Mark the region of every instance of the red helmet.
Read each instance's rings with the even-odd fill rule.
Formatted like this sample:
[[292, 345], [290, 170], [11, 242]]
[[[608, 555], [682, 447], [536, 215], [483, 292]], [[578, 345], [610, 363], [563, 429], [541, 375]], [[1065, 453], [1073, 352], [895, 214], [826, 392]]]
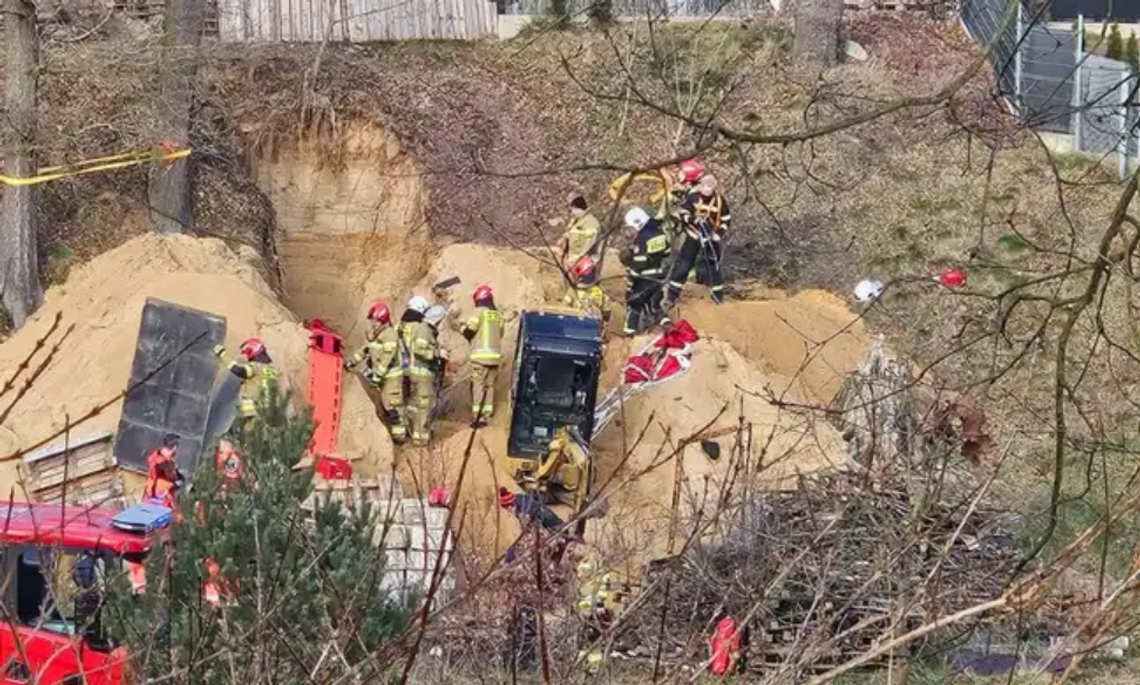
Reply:
[[509, 508], [514, 506], [516, 502], [516, 496], [505, 487], [500, 486], [498, 492], [498, 501], [501, 508]]
[[389, 324], [391, 321], [391, 312], [389, 307], [384, 301], [376, 301], [370, 305], [367, 315], [368, 319], [380, 324]]
[[473, 300], [476, 305], [493, 300], [493, 292], [490, 286], [486, 285], [479, 285], [474, 291], [473, 296]]
[[593, 275], [596, 268], [596, 264], [594, 258], [590, 255], [584, 255], [571, 266], [571, 274], [576, 280], [580, 281], [587, 279]]
[[258, 338], [250, 338], [241, 343], [239, 350], [241, 354], [247, 359], [251, 360], [265, 352], [266, 348], [265, 344]]
[[679, 166], [680, 170], [680, 177], [683, 182], [688, 183], [695, 183], [704, 175], [705, 171], [702, 165], [696, 159], [690, 159], [681, 162]]

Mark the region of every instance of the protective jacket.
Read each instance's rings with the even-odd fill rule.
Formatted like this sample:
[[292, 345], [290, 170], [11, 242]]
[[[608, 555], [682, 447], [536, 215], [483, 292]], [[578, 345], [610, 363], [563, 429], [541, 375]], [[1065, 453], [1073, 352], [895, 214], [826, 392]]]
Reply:
[[567, 247], [567, 262], [572, 264], [585, 255], [594, 243], [600, 232], [600, 224], [593, 214], [587, 212], [571, 219], [564, 237]]
[[373, 383], [380, 383], [387, 376], [398, 376], [402, 370], [399, 363], [400, 339], [396, 329], [389, 325], [372, 328], [367, 335], [365, 344], [353, 355], [346, 362], [346, 368], [352, 368], [365, 361], [366, 365], [364, 376]]
[[504, 328], [503, 314], [493, 306], [481, 306], [476, 308], [474, 312], [464, 323], [461, 327], [461, 332], [472, 345], [469, 358], [472, 362], [486, 366], [499, 366], [502, 357], [501, 344]]
[[662, 266], [669, 253], [670, 243], [662, 231], [661, 224], [656, 220], [652, 219], [639, 230], [633, 245], [631, 260], [627, 266], [629, 275], [633, 281], [642, 278], [659, 280], [662, 274]]
[[438, 366], [438, 340], [434, 329], [423, 318], [423, 314], [410, 310], [404, 313], [398, 330], [399, 340], [400, 364], [411, 375], [434, 375]]
[[239, 406], [239, 413], [244, 418], [252, 418], [256, 412], [256, 403], [262, 392], [269, 389], [277, 381], [279, 374], [270, 364], [258, 362], [242, 362], [232, 358], [226, 365], [228, 370], [243, 381]]
[[702, 227], [707, 226], [712, 233], [706, 237], [713, 240], [719, 240], [729, 228], [731, 218], [728, 203], [718, 191], [709, 196], [702, 195], [699, 190], [692, 190], [682, 202], [678, 212], [688, 234], [700, 240]]

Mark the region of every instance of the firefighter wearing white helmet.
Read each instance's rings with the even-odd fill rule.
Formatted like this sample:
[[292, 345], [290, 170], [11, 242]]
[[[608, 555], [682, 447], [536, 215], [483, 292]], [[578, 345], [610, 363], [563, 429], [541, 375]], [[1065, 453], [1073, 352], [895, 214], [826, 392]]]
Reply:
[[619, 257], [627, 270], [628, 286], [626, 297], [627, 312], [623, 332], [626, 336], [632, 336], [657, 321], [664, 325], [668, 322], [661, 309], [664, 272], [663, 265], [669, 254], [669, 242], [662, 229], [660, 222], [650, 217], [646, 211], [639, 207], [633, 207], [625, 214], [625, 224], [635, 235], [632, 245], [624, 249]]
[[439, 364], [439, 348], [436, 330], [423, 318], [429, 307], [429, 302], [423, 296], [414, 296], [409, 301], [398, 326], [401, 366], [411, 391], [405, 395], [404, 410], [408, 422], [413, 443], [423, 445], [430, 440], [430, 420], [435, 402], [435, 379]]

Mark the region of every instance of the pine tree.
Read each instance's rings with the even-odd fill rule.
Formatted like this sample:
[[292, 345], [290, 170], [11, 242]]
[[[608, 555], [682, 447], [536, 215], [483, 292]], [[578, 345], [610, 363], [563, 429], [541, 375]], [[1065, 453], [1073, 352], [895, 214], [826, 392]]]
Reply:
[[[133, 598], [126, 587], [119, 587], [107, 604], [107, 626], [123, 638], [134, 657], [133, 668], [150, 676], [180, 674], [173, 683], [235, 683], [308, 682], [334, 680], [407, 626], [408, 606], [390, 599], [383, 586], [385, 552], [371, 543], [375, 526], [368, 512], [348, 517], [335, 502], [319, 510], [306, 522], [300, 505], [312, 491], [312, 472], [292, 470], [313, 433], [310, 420], [286, 416], [287, 398], [273, 393], [262, 395], [257, 418], [238, 450], [245, 458], [246, 476], [227, 488], [208, 457], [194, 473], [193, 486], [179, 498], [184, 521], [172, 528], [170, 546], [152, 552], [147, 563], [147, 593]], [[232, 602], [219, 609], [201, 599], [207, 576], [205, 559], [214, 559], [221, 569], [222, 589], [232, 591]]]
[[1124, 60], [1124, 49], [1123, 40], [1118, 23], [1113, 23], [1110, 27], [1107, 40], [1106, 49], [1106, 56], [1112, 59], [1119, 60]]
[[1130, 65], [1134, 71], [1140, 70], [1140, 42], [1137, 38], [1136, 34], [1133, 30], [1130, 34], [1126, 42], [1125, 49], [1125, 56], [1126, 60]]

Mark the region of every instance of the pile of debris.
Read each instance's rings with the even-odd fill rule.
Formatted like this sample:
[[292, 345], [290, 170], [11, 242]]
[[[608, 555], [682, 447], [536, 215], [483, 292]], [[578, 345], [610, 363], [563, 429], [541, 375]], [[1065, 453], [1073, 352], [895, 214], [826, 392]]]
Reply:
[[783, 668], [820, 668], [862, 654], [885, 637], [904, 633], [921, 624], [999, 596], [1020, 556], [1012, 539], [1001, 531], [1001, 515], [977, 510], [962, 520], [968, 504], [926, 501], [907, 492], [905, 485], [881, 483], [870, 489], [856, 472], [806, 478], [796, 492], [762, 492], [733, 508], [726, 527], [732, 531], [711, 544], [696, 546], [685, 554], [655, 564], [645, 579], [645, 617], [668, 615], [668, 620], [629, 621], [635, 642], [653, 649], [663, 641], [665, 655], [693, 649], [692, 635], [708, 634], [718, 612], [723, 612], [750, 626], [749, 663], [758, 668], [778, 662]]

